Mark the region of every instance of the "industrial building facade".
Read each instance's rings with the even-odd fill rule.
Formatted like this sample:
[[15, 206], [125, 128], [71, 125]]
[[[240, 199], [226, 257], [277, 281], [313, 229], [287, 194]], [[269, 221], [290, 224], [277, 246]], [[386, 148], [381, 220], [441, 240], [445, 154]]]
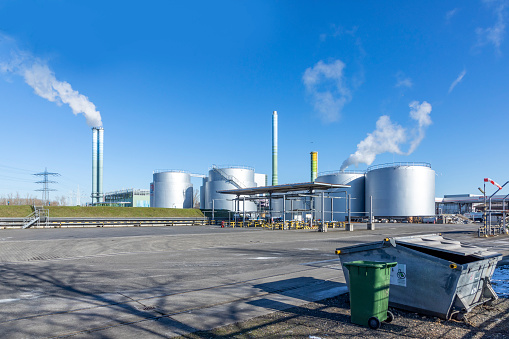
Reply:
[[141, 189], [127, 189], [111, 192], [109, 192], [104, 195], [104, 203], [108, 205], [113, 205], [125, 207], [150, 207], [150, 194], [149, 190]]

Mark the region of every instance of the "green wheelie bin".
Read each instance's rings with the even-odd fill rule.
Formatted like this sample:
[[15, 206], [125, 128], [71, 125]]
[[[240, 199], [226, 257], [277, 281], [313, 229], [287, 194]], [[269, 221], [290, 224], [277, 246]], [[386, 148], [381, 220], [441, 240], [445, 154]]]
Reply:
[[388, 310], [389, 292], [391, 268], [396, 266], [398, 262], [358, 261], [343, 263], [349, 272], [349, 284], [351, 315], [351, 322], [363, 326], [368, 326], [373, 329], [379, 329], [382, 321], [391, 322], [395, 316]]

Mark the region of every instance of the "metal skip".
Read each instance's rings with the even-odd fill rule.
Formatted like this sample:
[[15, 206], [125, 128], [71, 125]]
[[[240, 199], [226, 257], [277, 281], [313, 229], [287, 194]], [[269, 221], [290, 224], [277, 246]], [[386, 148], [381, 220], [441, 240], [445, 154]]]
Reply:
[[399, 263], [391, 268], [389, 305], [393, 307], [447, 319], [454, 317], [458, 319], [478, 305], [490, 302], [499, 298], [492, 288], [490, 281], [496, 266], [502, 255], [484, 248], [463, 244], [458, 241], [444, 238], [438, 233], [418, 236], [386, 238], [383, 241], [363, 244], [342, 248], [336, 250], [343, 264], [343, 271], [348, 284], [348, 269], [345, 268], [344, 263], [358, 260], [394, 262]]

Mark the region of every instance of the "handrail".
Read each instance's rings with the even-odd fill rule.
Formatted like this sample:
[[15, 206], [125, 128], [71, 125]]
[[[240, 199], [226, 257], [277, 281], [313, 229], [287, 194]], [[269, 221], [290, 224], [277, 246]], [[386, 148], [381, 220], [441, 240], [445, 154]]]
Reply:
[[255, 169], [252, 167], [247, 166], [231, 165], [215, 165], [215, 164], [210, 167], [209, 166], [209, 170], [216, 169], [214, 168], [232, 169], [245, 169], [254, 171]]
[[153, 174], [160, 173], [168, 172], [177, 173], [184, 173], [188, 174], [190, 173], [189, 171], [173, 169], [157, 169], [153, 171]]
[[221, 168], [215, 167], [212, 169], [215, 170], [217, 172], [224, 178], [228, 181], [232, 182], [237, 188], [245, 188], [245, 184], [238, 179], [234, 176], [233, 175], [229, 175], [222, 170]]
[[431, 168], [431, 164], [430, 163], [420, 162], [396, 162], [392, 163], [388, 163], [376, 165], [371, 166], [367, 168], [367, 172], [377, 169], [393, 167], [414, 166], [426, 167]]
[[318, 177], [320, 176], [331, 175], [350, 174], [365, 174], [366, 172], [367, 171], [355, 170], [346, 170], [342, 171], [340, 170], [336, 170], [334, 171], [328, 171], [320, 172], [318, 173]]

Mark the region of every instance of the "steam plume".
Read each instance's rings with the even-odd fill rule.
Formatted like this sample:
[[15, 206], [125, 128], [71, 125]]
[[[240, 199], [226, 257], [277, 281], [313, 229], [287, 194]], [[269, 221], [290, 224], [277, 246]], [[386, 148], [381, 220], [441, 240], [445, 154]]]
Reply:
[[[349, 156], [342, 164], [340, 170], [342, 171], [352, 164], [357, 166], [360, 162], [371, 166], [378, 154], [389, 152], [404, 155], [409, 155], [414, 151], [423, 139], [425, 135], [425, 129], [432, 123], [430, 116], [432, 108], [430, 104], [425, 101], [420, 105], [418, 101], [414, 101], [409, 104], [410, 109], [410, 117], [417, 122], [417, 127], [409, 131], [401, 126], [391, 121], [389, 116], [384, 115], [379, 118], [376, 124], [376, 129], [357, 145], [357, 151]], [[409, 151], [405, 152], [401, 150], [400, 146], [406, 143], [410, 139]]]
[[22, 76], [27, 84], [31, 86], [34, 90], [35, 94], [59, 105], [63, 103], [69, 105], [75, 115], [80, 114], [84, 115], [89, 126], [94, 127], [101, 127], [102, 124], [100, 112], [96, 110], [95, 106], [87, 97], [72, 89], [71, 85], [67, 82], [57, 80], [54, 74], [44, 62], [26, 52], [19, 51], [12, 40], [6, 36], [0, 35], [0, 49], [9, 49], [9, 56], [0, 55], [0, 71], [4, 73], [13, 73]]
[[412, 101], [409, 106], [411, 109], [410, 114], [411, 118], [417, 121], [418, 126], [415, 132], [415, 136], [411, 142], [410, 147], [406, 155], [413, 153], [423, 139], [425, 135], [425, 131], [428, 126], [432, 123], [430, 115], [432, 108], [430, 104], [425, 101], [421, 104], [416, 101]]

